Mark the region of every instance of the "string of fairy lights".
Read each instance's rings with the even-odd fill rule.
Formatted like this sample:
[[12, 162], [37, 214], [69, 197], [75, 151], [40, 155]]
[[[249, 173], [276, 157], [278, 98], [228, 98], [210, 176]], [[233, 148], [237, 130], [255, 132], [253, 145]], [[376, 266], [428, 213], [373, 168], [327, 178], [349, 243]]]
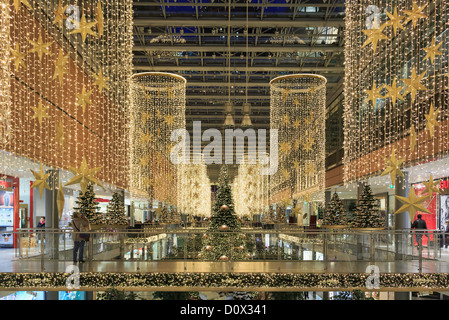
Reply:
[[146, 73], [139, 73], [132, 76], [132, 82], [130, 128], [130, 180], [129, 187], [132, 198], [151, 199], [156, 199], [175, 206], [177, 202], [177, 169], [170, 159], [170, 153], [175, 143], [170, 140], [172, 131], [178, 129], [185, 129], [185, 102], [186, 82], [185, 78], [174, 74], [166, 73], [150, 72]]
[[[325, 157], [325, 122], [326, 78], [318, 75], [308, 74], [299, 74], [278, 77], [270, 81], [271, 94], [270, 113], [270, 129], [278, 129], [279, 153], [279, 161], [278, 172], [271, 177], [270, 181], [271, 187], [270, 194], [273, 202], [294, 198], [304, 202], [317, 201], [324, 201]], [[277, 199], [275, 194], [284, 194], [281, 198]]]
[[[8, 45], [5, 55], [9, 54], [9, 64], [12, 108], [8, 118], [10, 122], [10, 137], [8, 145], [2, 140], [1, 149], [7, 151], [0, 155], [1, 171], [7, 171], [15, 177], [31, 177], [30, 168], [41, 165], [47, 169], [60, 169], [60, 180], [78, 190], [83, 189], [79, 183], [104, 181], [112, 188], [125, 188], [128, 180], [128, 164], [126, 153], [128, 146], [126, 130], [130, 77], [132, 73], [132, 1], [109, 0], [92, 2], [55, 0], [50, 1], [36, 0], [17, 0], [9, 5], [9, 11], [2, 8], [1, 19], [10, 21], [9, 26], [2, 25], [1, 31], [2, 45]], [[2, 67], [2, 90], [8, 90], [4, 80]], [[32, 178], [38, 180], [44, 176], [39, 174]], [[12, 154], [16, 160], [11, 162]]]
[[[387, 183], [394, 185], [396, 176], [402, 176], [407, 167], [420, 163], [433, 162], [431, 172], [436, 173], [447, 167], [448, 143], [447, 105], [448, 71], [448, 40], [447, 29], [449, 4], [445, 1], [420, 1], [416, 0], [404, 1], [382, 0], [372, 1], [357, 0], [347, 2], [346, 9], [345, 47], [344, 158], [344, 182], [348, 183], [377, 175], [391, 175]], [[384, 184], [385, 180], [378, 179], [378, 184]]]
[[0, 105], [2, 106], [0, 109], [0, 140], [7, 144], [10, 138], [11, 122], [10, 118], [12, 101], [11, 100], [10, 75], [11, 57], [9, 49], [10, 20], [10, 10], [9, 1], [3, 0], [0, 3], [0, 80]]

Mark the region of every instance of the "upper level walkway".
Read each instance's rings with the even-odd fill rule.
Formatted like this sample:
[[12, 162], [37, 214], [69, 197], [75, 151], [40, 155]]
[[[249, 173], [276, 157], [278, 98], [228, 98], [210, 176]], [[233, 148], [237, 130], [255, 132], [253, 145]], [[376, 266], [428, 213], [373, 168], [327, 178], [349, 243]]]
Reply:
[[314, 230], [306, 231], [295, 228], [282, 228], [274, 230], [258, 229], [244, 229], [238, 234], [229, 237], [245, 235], [246, 243], [252, 249], [247, 259], [239, 260], [233, 259], [232, 255], [223, 261], [204, 261], [197, 255], [202, 249], [203, 235], [214, 236], [205, 229], [179, 229], [160, 228], [135, 231], [114, 229], [94, 231], [85, 249], [85, 263], [73, 264], [73, 250], [72, 231], [48, 230], [36, 233], [34, 229], [15, 233], [16, 248], [0, 248], [0, 290], [10, 290], [18, 287], [29, 290], [66, 290], [66, 281], [74, 271], [79, 272], [80, 290], [100, 290], [106, 286], [117, 286], [127, 290], [196, 290], [239, 289], [265, 291], [311, 290], [318, 291], [357, 288], [363, 290], [373, 290], [367, 282], [378, 279], [376, 291], [449, 291], [449, 249], [445, 248], [444, 236], [436, 231], [429, 232], [428, 237], [424, 236], [423, 246], [419, 247], [415, 241], [415, 234], [407, 230], [402, 232], [385, 230], [367, 232], [348, 230]]

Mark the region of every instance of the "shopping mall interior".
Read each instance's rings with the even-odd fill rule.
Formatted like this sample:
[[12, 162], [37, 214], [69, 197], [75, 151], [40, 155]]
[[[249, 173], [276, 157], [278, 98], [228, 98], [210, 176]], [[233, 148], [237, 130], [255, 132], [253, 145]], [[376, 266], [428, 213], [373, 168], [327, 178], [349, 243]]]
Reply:
[[449, 300], [449, 174], [449, 55], [449, 1], [436, 0], [0, 0], [0, 300], [176, 300], [180, 301], [231, 300], [263, 301], [276, 300]]

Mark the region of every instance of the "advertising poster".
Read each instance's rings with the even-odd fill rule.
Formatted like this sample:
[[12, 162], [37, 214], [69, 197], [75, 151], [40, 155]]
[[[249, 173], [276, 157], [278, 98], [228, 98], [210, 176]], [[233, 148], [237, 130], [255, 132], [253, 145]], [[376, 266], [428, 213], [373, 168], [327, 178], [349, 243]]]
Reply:
[[[414, 218], [412, 222], [417, 219], [417, 215], [420, 214], [422, 215], [422, 219], [426, 221], [427, 229], [432, 230], [437, 230], [437, 193], [433, 192], [431, 197], [428, 197], [422, 204], [423, 207], [428, 209], [432, 213], [430, 214], [418, 211], [417, 211]], [[419, 197], [424, 196], [423, 192], [426, 186], [420, 183], [418, 184], [414, 184], [413, 187], [415, 188], [416, 196]], [[431, 233], [429, 237], [424, 236], [422, 239], [423, 246], [427, 246], [429, 240], [433, 241], [433, 236]], [[426, 194], [427, 196], [427, 191]]]
[[440, 230], [444, 230], [446, 225], [445, 222], [449, 220], [449, 195], [441, 195], [440, 198], [440, 209], [438, 228]]

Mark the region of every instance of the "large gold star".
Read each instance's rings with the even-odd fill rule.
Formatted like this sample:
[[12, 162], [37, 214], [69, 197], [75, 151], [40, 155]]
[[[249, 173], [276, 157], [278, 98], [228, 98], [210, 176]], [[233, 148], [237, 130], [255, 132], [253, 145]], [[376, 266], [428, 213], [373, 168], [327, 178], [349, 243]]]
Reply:
[[435, 182], [433, 179], [433, 175], [431, 174], [428, 182], [423, 182], [423, 184], [427, 187], [423, 190], [423, 194], [424, 193], [428, 192], [430, 197], [434, 192], [440, 194], [442, 193], [440, 189], [436, 187], [439, 185], [440, 181], [441, 180], [439, 180]]
[[31, 6], [28, 1], [29, 0], [14, 0], [14, 2], [15, 12], [17, 13], [19, 9], [19, 7], [21, 3], [26, 7], [31, 10], [33, 10]]
[[95, 80], [94, 84], [98, 86], [99, 88], [100, 93], [102, 93], [103, 89], [104, 88], [108, 90], [109, 88], [107, 84], [108, 79], [109, 79], [108, 77], [104, 77], [102, 73], [102, 72], [101, 68], [98, 75], [94, 75], [95, 79]]
[[419, 90], [426, 90], [426, 88], [421, 82], [424, 77], [426, 72], [425, 71], [421, 74], [417, 76], [415, 68], [412, 69], [412, 74], [410, 79], [401, 79], [407, 86], [404, 95], [411, 93], [412, 99], [412, 103], [415, 99], [416, 95]]
[[433, 137], [434, 133], [435, 126], [439, 126], [439, 123], [437, 119], [439, 110], [435, 110], [433, 105], [432, 103], [429, 109], [429, 113], [425, 115], [426, 120], [427, 118], [426, 128], [429, 132], [431, 137]]
[[81, 93], [77, 93], [76, 95], [78, 99], [76, 103], [77, 106], [81, 106], [84, 114], [86, 106], [91, 103], [90, 100], [90, 95], [92, 94], [92, 90], [88, 92], [86, 92], [85, 87], [83, 84], [83, 88]]
[[55, 17], [53, 23], [54, 24], [58, 23], [60, 28], [62, 28], [63, 24], [63, 20], [67, 18], [67, 17], [65, 14], [66, 9], [68, 6], [69, 5], [63, 6], [61, 1], [59, 1], [58, 6], [59, 7], [55, 10], [53, 10]]
[[396, 195], [395, 196], [398, 200], [402, 202], [404, 204], [394, 213], [396, 214], [408, 211], [410, 219], [410, 221], [413, 221], [415, 216], [416, 211], [417, 211], [428, 213], [432, 213], [421, 205], [421, 203], [425, 201], [427, 198], [427, 196], [419, 197], [416, 196], [416, 193], [414, 187], [412, 187], [409, 192], [409, 193], [408, 197], [404, 197]]
[[427, 5], [427, 4], [421, 7], [415, 2], [413, 2], [413, 9], [411, 10], [404, 10], [404, 14], [405, 12], [408, 16], [408, 17], [405, 22], [405, 23], [409, 23], [407, 22], [411, 21], [413, 22], [413, 27], [417, 27], [416, 26], [418, 19], [423, 18], [427, 18], [427, 16], [422, 13], [422, 11]]
[[174, 124], [175, 117], [173, 115], [167, 114], [169, 115], [164, 116], [164, 120], [163, 123], [164, 123], [168, 126], [170, 126]]
[[416, 131], [413, 125], [412, 125], [410, 130], [410, 134], [409, 139], [411, 151], [414, 151], [415, 147], [416, 147], [417, 137]]
[[103, 35], [104, 31], [104, 16], [101, 5], [101, 1], [98, 1], [97, 4], [96, 10], [97, 26], [98, 36], [100, 37]]
[[442, 55], [442, 52], [438, 50], [439, 48], [443, 43], [444, 42], [440, 42], [437, 46], [435, 43], [435, 38], [433, 38], [430, 46], [422, 49], [426, 51], [426, 55], [423, 60], [425, 61], [428, 57], [429, 59], [430, 57], [431, 63], [434, 63], [435, 57], [437, 55]]
[[391, 86], [387, 85], [384, 85], [388, 92], [384, 97], [386, 98], [390, 98], [394, 108], [396, 103], [397, 99], [404, 100], [404, 98], [401, 94], [401, 92], [404, 88], [401, 86], [398, 87], [397, 84], [396, 78], [394, 78]]
[[397, 7], [395, 7], [393, 14], [392, 14], [387, 11], [386, 13], [390, 20], [385, 23], [386, 26], [391, 26], [393, 27], [394, 35], [398, 34], [397, 33], [397, 29], [400, 28], [403, 30], [405, 29], [401, 23], [401, 20], [405, 17], [403, 16], [399, 16], [397, 12]]
[[289, 142], [285, 141], [279, 144], [279, 149], [283, 154], [287, 154], [290, 151], [291, 147]]
[[65, 184], [65, 186], [77, 184], [79, 183], [83, 194], [86, 192], [87, 187], [90, 183], [99, 185], [99, 186], [103, 187], [95, 177], [95, 174], [99, 172], [103, 167], [89, 168], [87, 162], [84, 156], [83, 157], [81, 164], [79, 168], [69, 167], [69, 171], [73, 173], [74, 177], [70, 181]]
[[44, 43], [42, 39], [42, 35], [40, 34], [37, 42], [32, 40], [28, 40], [33, 46], [33, 48], [29, 50], [30, 53], [35, 52], [38, 54], [39, 60], [40, 62], [43, 55], [44, 54], [49, 54], [50, 56], [51, 52], [49, 50], [49, 46], [53, 44], [53, 42], [50, 42]]
[[286, 114], [283, 116], [282, 125], [284, 125], [286, 126], [290, 125], [290, 118], [288, 114]]
[[139, 165], [143, 167], [147, 167], [149, 164], [150, 158], [149, 154], [146, 154], [142, 156], [139, 160]]
[[376, 88], [376, 86], [375, 81], [373, 81], [371, 90], [367, 89], [363, 90], [368, 94], [368, 96], [365, 100], [365, 102], [367, 102], [372, 101], [372, 105], [375, 106], [376, 100], [379, 98], [383, 98], [383, 97], [380, 93], [383, 87]]
[[33, 119], [37, 118], [39, 122], [40, 125], [42, 125], [42, 122], [43, 118], [49, 118], [49, 116], [47, 113], [49, 107], [43, 106], [42, 101], [39, 101], [39, 103], [38, 107], [30, 107], [33, 109], [34, 113], [32, 117], [32, 119]]
[[293, 167], [295, 170], [299, 170], [300, 168], [300, 162], [297, 160], [296, 159], [293, 163]]
[[44, 188], [51, 190], [49, 185], [48, 185], [46, 181], [50, 175], [52, 173], [44, 174], [42, 164], [40, 164], [40, 167], [39, 172], [36, 172], [30, 169], [33, 175], [35, 180], [32, 185], [31, 188], [39, 187], [40, 196], [42, 199], [42, 196]]
[[153, 141], [153, 135], [148, 133], [142, 133], [141, 136], [141, 140], [144, 144], [148, 144], [148, 143]]
[[20, 49], [18, 44], [16, 41], [15, 48], [15, 49], [10, 48], [10, 51], [14, 61], [15, 70], [18, 71], [20, 66], [26, 67], [26, 66], [23, 60], [25, 58], [26, 54], [27, 53], [24, 53], [20, 52]]
[[85, 40], [88, 34], [95, 36], [97, 36], [97, 35], [92, 29], [93, 26], [97, 25], [97, 21], [91, 22], [88, 23], [84, 14], [84, 12], [79, 23], [79, 25], [77, 25], [77, 28], [71, 31], [70, 34], [73, 34], [80, 33], [82, 37], [83, 42], [85, 42]]
[[389, 38], [381, 31], [384, 29], [378, 28], [376, 29], [372, 29], [362, 30], [367, 36], [368, 37], [362, 46], [362, 48], [366, 46], [372, 42], [373, 50], [376, 51], [378, 43], [381, 40], [386, 40]]
[[56, 138], [57, 142], [61, 145], [63, 145], [65, 139], [64, 132], [64, 127], [62, 122], [61, 120], [56, 128]]
[[381, 176], [383, 176], [387, 174], [390, 174], [391, 182], [392, 185], [395, 185], [396, 176], [398, 175], [402, 177], [404, 177], [404, 175], [400, 169], [400, 167], [403, 163], [405, 159], [396, 159], [395, 151], [394, 147], [393, 149], [389, 159], [385, 158], [384, 159], [386, 163], [386, 167], [384, 171], [382, 172]]
[[309, 151], [309, 153], [312, 149], [313, 144], [314, 146], [315, 140], [313, 137], [309, 136], [305, 142], [304, 141], [303, 147], [306, 152]]
[[62, 85], [63, 77], [65, 73], [67, 73], [66, 67], [69, 57], [68, 55], [64, 56], [64, 53], [62, 49], [60, 49], [59, 53], [58, 58], [55, 62], [55, 71], [53, 76], [53, 80], [57, 78], [59, 78], [59, 84]]
[[298, 119], [296, 119], [292, 124], [295, 129], [298, 129], [301, 124], [301, 121]]

